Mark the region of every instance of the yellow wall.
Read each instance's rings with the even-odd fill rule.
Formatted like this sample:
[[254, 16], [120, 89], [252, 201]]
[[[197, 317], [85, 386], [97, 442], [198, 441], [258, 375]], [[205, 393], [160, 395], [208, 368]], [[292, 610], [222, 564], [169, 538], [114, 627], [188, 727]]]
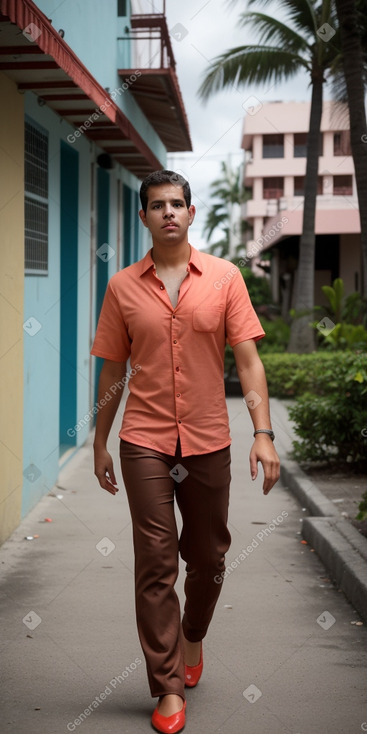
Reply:
[[24, 111], [23, 96], [17, 92], [16, 85], [7, 77], [0, 72], [0, 97], [2, 101], [2, 112], [0, 116], [0, 406], [0, 465], [1, 469], [0, 492], [0, 544], [5, 540], [19, 523], [21, 519], [23, 428], [23, 319], [24, 265]]

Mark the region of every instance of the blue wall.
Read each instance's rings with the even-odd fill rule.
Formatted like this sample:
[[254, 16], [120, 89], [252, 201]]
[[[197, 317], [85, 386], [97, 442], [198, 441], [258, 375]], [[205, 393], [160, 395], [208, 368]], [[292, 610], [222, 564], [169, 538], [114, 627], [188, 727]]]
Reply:
[[[94, 336], [99, 308], [108, 279], [118, 269], [143, 256], [150, 245], [146, 231], [137, 218], [139, 181], [130, 173], [118, 165], [108, 172], [98, 167], [97, 158], [101, 151], [83, 135], [71, 146], [66, 142], [72, 127], [45, 106], [38, 106], [36, 96], [28, 92], [25, 96], [25, 107], [29, 120], [49, 136], [49, 265], [48, 276], [25, 276], [24, 320], [34, 316], [42, 326], [33, 337], [24, 333], [24, 468], [32, 467], [32, 471], [25, 472], [22, 503], [22, 517], [54, 486], [60, 469], [60, 418], [65, 429], [70, 422], [70, 440], [61, 450], [69, 449], [61, 456], [64, 463], [87, 438], [94, 421], [89, 409], [94, 405], [96, 387], [95, 358], [90, 357], [90, 349]], [[114, 255], [105, 262], [96, 255], [97, 248], [105, 242], [114, 250]], [[65, 360], [69, 363], [72, 389], [65, 385], [59, 365]], [[70, 166], [61, 166], [61, 149], [71, 162]], [[64, 400], [68, 408], [66, 417], [59, 413]], [[120, 206], [117, 195], [119, 190], [121, 194]], [[61, 242], [60, 231], [63, 235], [64, 247]]]
[[[60, 174], [59, 137], [49, 132], [49, 159], [52, 163], [52, 175], [49, 179], [49, 241], [53, 243], [49, 250], [48, 276], [25, 275], [24, 318], [35, 317], [40, 323], [42, 328], [32, 338], [25, 333], [24, 340], [24, 416], [23, 443], [24, 449], [23, 464], [25, 468], [31, 465], [35, 467], [31, 481], [25, 477], [22, 500], [22, 516], [24, 516], [53, 485], [58, 472], [59, 446], [59, 420], [60, 338], [59, 315], [60, 285], [60, 229], [59, 182]], [[43, 132], [47, 132], [53, 126], [55, 116], [45, 108], [41, 109], [35, 102], [33, 95], [27, 95], [25, 102], [32, 123], [42, 123]]]
[[[64, 39], [88, 69], [102, 86], [110, 89], [110, 93], [119, 88], [123, 82], [116, 71], [129, 63], [129, 41], [118, 41], [117, 38], [126, 35], [124, 31], [125, 26], [129, 24], [129, 19], [117, 16], [117, 0], [64, 0], [60, 3], [55, 3], [55, 0], [37, 0], [36, 4], [48, 18], [52, 18], [52, 26], [57, 29], [63, 28], [65, 34]], [[116, 96], [116, 102], [132, 123], [147, 144], [154, 152], [164, 167], [166, 158], [166, 149], [155, 131], [128, 90]]]
[[[60, 181], [60, 204], [61, 208], [60, 217], [60, 308], [60, 387], [59, 394], [60, 398], [59, 437], [61, 447], [68, 447], [76, 444], [75, 436], [70, 430], [77, 422], [77, 342], [78, 270], [78, 203], [79, 155], [77, 151], [61, 140]], [[64, 453], [62, 448], [59, 453]]]
[[[106, 259], [97, 255], [96, 262], [97, 277], [96, 290], [96, 323], [98, 320], [99, 316], [107, 286], [109, 275], [109, 269], [108, 265], [109, 259], [109, 249], [111, 246], [109, 243], [109, 212], [110, 190], [110, 182], [109, 173], [100, 167], [97, 172], [97, 231], [96, 252], [102, 247], [108, 245], [105, 255]], [[98, 381], [103, 362], [102, 358], [96, 358], [95, 367], [95, 402], [97, 402]]]
[[133, 192], [129, 186], [125, 185], [123, 187], [123, 197], [124, 219], [124, 261], [125, 265], [129, 265], [133, 262], [132, 255], [132, 249], [131, 244], [132, 240], [131, 236], [133, 216], [132, 205]]

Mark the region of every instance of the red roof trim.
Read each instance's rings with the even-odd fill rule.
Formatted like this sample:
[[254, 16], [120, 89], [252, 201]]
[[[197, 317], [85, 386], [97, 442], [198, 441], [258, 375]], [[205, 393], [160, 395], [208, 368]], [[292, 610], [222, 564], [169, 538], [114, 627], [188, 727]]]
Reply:
[[47, 18], [32, 0], [0, 0], [0, 16], [4, 16], [14, 23], [22, 30], [33, 24], [40, 32], [34, 42], [44, 53], [52, 57], [60, 68], [65, 72], [74, 83], [78, 87], [90, 98], [97, 107], [106, 106], [104, 113], [112, 123], [118, 127], [125, 137], [133, 142], [139, 151], [154, 169], [159, 169], [163, 166], [127, 118], [72, 50], [52, 26]]

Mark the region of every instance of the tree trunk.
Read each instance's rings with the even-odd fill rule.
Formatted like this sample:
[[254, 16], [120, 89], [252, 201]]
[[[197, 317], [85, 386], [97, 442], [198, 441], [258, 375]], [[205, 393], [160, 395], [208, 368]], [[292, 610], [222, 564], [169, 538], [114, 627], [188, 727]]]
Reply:
[[305, 353], [312, 352], [315, 348], [315, 337], [313, 329], [309, 325], [313, 318], [314, 296], [315, 248], [315, 223], [318, 174], [319, 144], [322, 112], [323, 84], [322, 72], [313, 74], [310, 121], [307, 145], [307, 161], [306, 168], [302, 233], [300, 239], [300, 244], [298, 268], [298, 274], [295, 298], [295, 309], [296, 313], [308, 310], [309, 314], [294, 319], [291, 326], [290, 339], [288, 347], [288, 352]]
[[340, 27], [344, 70], [346, 82], [350, 121], [351, 143], [356, 179], [361, 227], [361, 257], [362, 265], [361, 290], [363, 295], [367, 296], [367, 128], [364, 93], [363, 54], [358, 22], [358, 15], [355, 0], [336, 0], [336, 4]]

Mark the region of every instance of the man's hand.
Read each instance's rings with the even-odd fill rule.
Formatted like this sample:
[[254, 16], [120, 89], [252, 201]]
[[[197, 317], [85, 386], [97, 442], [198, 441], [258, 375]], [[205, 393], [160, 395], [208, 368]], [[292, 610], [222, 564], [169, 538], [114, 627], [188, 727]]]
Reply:
[[[109, 433], [121, 399], [124, 387], [123, 377], [126, 375], [126, 363], [120, 363], [105, 359], [100, 373], [98, 391], [98, 404], [100, 407], [97, 413], [96, 426], [94, 444], [94, 472], [98, 480], [101, 487], [114, 495], [119, 491], [117, 485], [114, 471], [112, 458], [107, 449], [107, 444]], [[109, 401], [104, 400], [109, 394]]]
[[280, 476], [280, 461], [272, 441], [270, 437], [265, 434], [257, 434], [250, 453], [250, 469], [252, 480], [256, 479], [258, 472], [258, 462], [260, 461], [263, 467], [264, 474], [263, 491], [266, 496], [278, 480]]
[[106, 448], [99, 447], [95, 445], [94, 448], [94, 472], [98, 480], [101, 487], [114, 495], [119, 491], [115, 477], [112, 458]]

